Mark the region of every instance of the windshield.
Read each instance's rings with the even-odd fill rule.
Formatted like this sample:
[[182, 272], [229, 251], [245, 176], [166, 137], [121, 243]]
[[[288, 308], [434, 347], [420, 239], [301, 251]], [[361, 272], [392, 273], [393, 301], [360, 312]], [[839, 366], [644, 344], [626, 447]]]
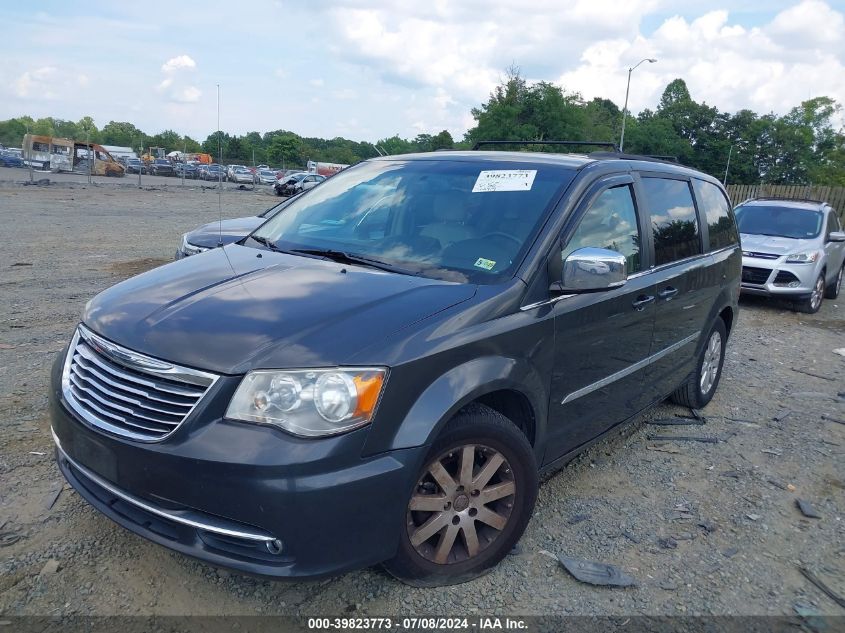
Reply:
[[735, 213], [740, 233], [772, 236], [796, 239], [811, 239], [817, 237], [821, 231], [823, 216], [821, 212], [809, 209], [803, 209], [791, 207], [746, 205], [737, 207]]
[[458, 282], [493, 283], [513, 274], [561, 191], [574, 177], [574, 170], [551, 165], [529, 165], [513, 162], [441, 160], [385, 161], [375, 160], [347, 169], [293, 201], [289, 207], [257, 230], [253, 236], [284, 251], [301, 249], [338, 251], [370, 258], [416, 274]]

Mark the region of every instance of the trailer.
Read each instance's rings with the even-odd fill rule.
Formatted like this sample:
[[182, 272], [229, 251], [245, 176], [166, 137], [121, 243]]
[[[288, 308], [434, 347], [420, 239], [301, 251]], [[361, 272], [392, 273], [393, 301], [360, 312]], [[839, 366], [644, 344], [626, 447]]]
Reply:
[[322, 176], [329, 177], [350, 166], [347, 164], [340, 164], [323, 162], [309, 161], [307, 163], [307, 171], [310, 173], [317, 174]]

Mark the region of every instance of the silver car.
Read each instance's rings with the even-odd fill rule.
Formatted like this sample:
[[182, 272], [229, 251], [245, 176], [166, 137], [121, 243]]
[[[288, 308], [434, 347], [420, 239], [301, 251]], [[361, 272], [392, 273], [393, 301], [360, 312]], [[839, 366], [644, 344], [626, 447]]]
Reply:
[[266, 169], [259, 169], [256, 175], [258, 183], [266, 185], [274, 185], [277, 179], [276, 176], [276, 172]]
[[250, 170], [245, 167], [238, 167], [233, 170], [233, 174], [229, 177], [232, 182], [238, 183], [255, 184], [256, 176]]
[[826, 203], [818, 201], [773, 199], [758, 198], [744, 202], [735, 208], [743, 252], [743, 264], [741, 289], [742, 293], [792, 299], [800, 312], [813, 313], [818, 311], [824, 298], [835, 299], [841, 289], [845, 259], [845, 236], [837, 212]]

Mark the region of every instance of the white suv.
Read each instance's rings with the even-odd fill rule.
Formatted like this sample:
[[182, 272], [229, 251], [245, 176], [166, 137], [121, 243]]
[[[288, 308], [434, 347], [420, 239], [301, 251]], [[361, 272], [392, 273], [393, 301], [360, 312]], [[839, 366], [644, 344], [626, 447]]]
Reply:
[[794, 299], [797, 310], [814, 314], [820, 309], [823, 298], [835, 299], [841, 289], [845, 259], [845, 236], [837, 212], [828, 204], [821, 201], [759, 198], [744, 202], [734, 209], [741, 236], [743, 259], [741, 292], [745, 293]]

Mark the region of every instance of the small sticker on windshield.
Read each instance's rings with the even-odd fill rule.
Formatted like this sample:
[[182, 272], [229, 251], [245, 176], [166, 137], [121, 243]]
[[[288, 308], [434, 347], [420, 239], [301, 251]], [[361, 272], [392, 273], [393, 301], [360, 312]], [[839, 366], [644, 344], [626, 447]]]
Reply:
[[536, 176], [537, 170], [486, 170], [480, 172], [472, 190], [473, 193], [482, 192], [521, 191], [530, 191]]
[[484, 269], [489, 271], [493, 269], [496, 263], [495, 261], [483, 258], [478, 258], [474, 265], [476, 267]]

